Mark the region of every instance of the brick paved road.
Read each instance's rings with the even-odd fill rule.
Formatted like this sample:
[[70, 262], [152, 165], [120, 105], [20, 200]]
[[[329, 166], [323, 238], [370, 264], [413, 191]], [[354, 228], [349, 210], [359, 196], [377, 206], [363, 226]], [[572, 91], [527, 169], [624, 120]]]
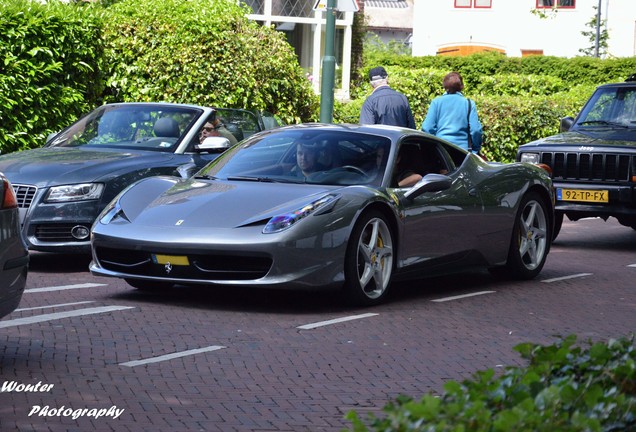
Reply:
[[[536, 281], [512, 283], [494, 280], [486, 272], [434, 279], [398, 286], [391, 302], [372, 309], [347, 309], [325, 294], [268, 293], [243, 290], [182, 289], [147, 294], [130, 289], [122, 280], [92, 277], [86, 270], [87, 260], [54, 255], [35, 254], [21, 309], [0, 321], [0, 384], [6, 389], [18, 383], [53, 387], [43, 392], [9, 391], [0, 392], [0, 431], [44, 431], [337, 431], [351, 424], [343, 418], [348, 411], [381, 413], [381, 407], [401, 393], [417, 397], [428, 392], [440, 392], [446, 380], [469, 378], [476, 370], [522, 364], [511, 348], [521, 342], [553, 343], [554, 335], [575, 333], [584, 338], [603, 339], [627, 334], [636, 329], [636, 267], [636, 232], [612, 222], [592, 221], [566, 223], [543, 272]], [[344, 317], [357, 318], [314, 327], [310, 324]], [[157, 356], [183, 354], [190, 350], [203, 351], [166, 359]], [[448, 297], [479, 294], [455, 299]], [[124, 409], [116, 419], [116, 409]]]

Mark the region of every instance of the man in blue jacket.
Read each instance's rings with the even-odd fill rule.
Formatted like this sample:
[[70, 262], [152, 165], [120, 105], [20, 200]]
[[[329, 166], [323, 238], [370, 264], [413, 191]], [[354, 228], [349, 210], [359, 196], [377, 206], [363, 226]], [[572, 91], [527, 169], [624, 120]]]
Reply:
[[408, 100], [405, 95], [391, 88], [388, 84], [388, 75], [386, 71], [383, 67], [375, 67], [369, 71], [370, 82], [373, 88], [373, 92], [365, 101], [361, 109], [359, 124], [382, 124], [406, 127], [416, 129], [414, 118]]

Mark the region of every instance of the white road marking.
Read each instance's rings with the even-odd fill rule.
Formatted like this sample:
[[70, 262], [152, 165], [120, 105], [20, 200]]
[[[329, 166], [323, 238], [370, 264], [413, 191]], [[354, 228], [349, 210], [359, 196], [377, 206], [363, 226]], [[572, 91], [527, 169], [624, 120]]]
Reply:
[[83, 301], [81, 302], [77, 302], [61, 304], [49, 305], [36, 307], [15, 309], [15, 312], [34, 310], [51, 308], [60, 307], [72, 306], [77, 305], [90, 303], [94, 303], [94, 301]]
[[334, 324], [353, 320], [366, 318], [378, 315], [377, 313], [367, 313], [364, 314], [333, 319], [309, 324], [303, 325], [297, 327], [298, 329], [307, 330], [315, 328]]
[[29, 317], [19, 318], [10, 320], [0, 321], [0, 328], [4, 328], [16, 326], [36, 323], [72, 317], [95, 314], [116, 311], [129, 309], [133, 309], [135, 307], [123, 306], [103, 306], [105, 307], [100, 307], [81, 309], [70, 311], [37, 315]]
[[173, 353], [149, 358], [145, 359], [137, 360], [120, 363], [120, 366], [125, 366], [132, 367], [147, 364], [160, 362], [174, 359], [187, 356], [201, 353], [206, 352], [214, 351], [226, 348], [225, 346], [210, 346], [201, 348], [178, 352]]
[[475, 296], [494, 293], [497, 291], [480, 291], [482, 292], [478, 292], [461, 295], [448, 297], [432, 300], [430, 301], [435, 302], [443, 302], [456, 300]]
[[549, 283], [565, 280], [577, 278], [579, 278], [592, 275], [592, 273], [581, 273], [579, 274], [575, 274], [567, 276], [549, 279], [543, 280], [540, 282]]
[[87, 283], [83, 283], [85, 284], [80, 284], [60, 286], [47, 287], [43, 288], [38, 288], [28, 289], [24, 291], [24, 293], [45, 292], [65, 290], [74, 289], [85, 288], [89, 288], [101, 286], [107, 286], [107, 284]]
[[631, 264], [626, 267], [636, 267], [636, 264]]

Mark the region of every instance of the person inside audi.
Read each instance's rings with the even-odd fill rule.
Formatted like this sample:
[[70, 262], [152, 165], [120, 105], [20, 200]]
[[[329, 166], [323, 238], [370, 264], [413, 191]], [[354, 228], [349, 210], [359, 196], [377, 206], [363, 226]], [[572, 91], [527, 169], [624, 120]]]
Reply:
[[199, 142], [202, 143], [205, 138], [209, 137], [220, 136], [228, 139], [231, 145], [235, 145], [238, 141], [234, 135], [228, 130], [217, 116], [215, 111], [215, 113], [204, 125], [199, 133]]
[[408, 99], [405, 95], [391, 88], [388, 83], [388, 75], [384, 67], [379, 66], [371, 69], [369, 73], [369, 78], [373, 91], [370, 96], [366, 99], [362, 106], [359, 121], [360, 124], [381, 124], [405, 127], [416, 129], [415, 123]]

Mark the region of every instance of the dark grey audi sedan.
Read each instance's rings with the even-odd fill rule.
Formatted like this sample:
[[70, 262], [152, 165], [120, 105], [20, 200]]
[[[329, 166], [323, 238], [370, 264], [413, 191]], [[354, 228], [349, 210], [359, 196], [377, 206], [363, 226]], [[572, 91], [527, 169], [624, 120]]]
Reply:
[[168, 175], [186, 178], [218, 156], [224, 149], [199, 142], [200, 132], [211, 123], [224, 125], [223, 131], [233, 134], [238, 141], [258, 131], [279, 126], [279, 121], [270, 114], [239, 109], [215, 108], [181, 104], [161, 103], [118, 103], [101, 106], [49, 139], [42, 148], [17, 152], [0, 156], [0, 169], [12, 183], [17, 194], [21, 225], [29, 249], [47, 252], [90, 253], [90, 227], [101, 210], [123, 189], [139, 179], [157, 175]]

